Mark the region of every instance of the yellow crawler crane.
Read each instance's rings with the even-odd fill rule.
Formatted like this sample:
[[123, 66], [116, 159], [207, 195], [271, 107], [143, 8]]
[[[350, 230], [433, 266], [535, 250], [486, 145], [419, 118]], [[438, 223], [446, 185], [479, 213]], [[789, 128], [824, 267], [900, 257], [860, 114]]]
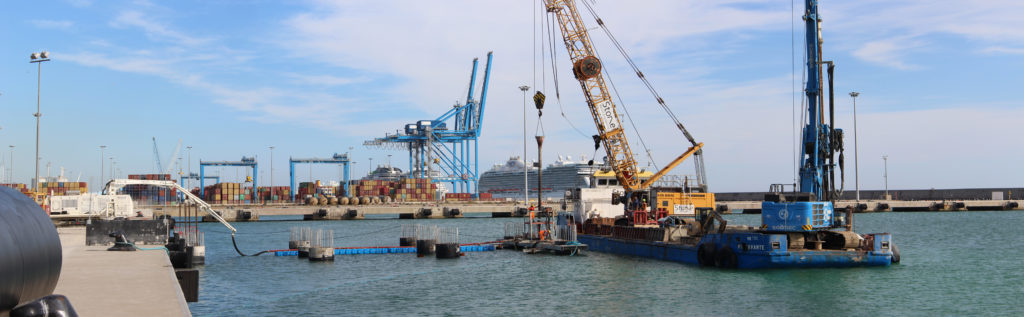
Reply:
[[[639, 177], [640, 171], [629, 145], [617, 112], [616, 107], [602, 73], [602, 64], [598, 57], [587, 30], [579, 14], [574, 0], [545, 0], [546, 11], [553, 15], [557, 21], [573, 66], [573, 74], [580, 84], [597, 128], [599, 138], [606, 150], [608, 162], [614, 171], [617, 179], [626, 192], [627, 201], [634, 192], [646, 191], [655, 183], [683, 161], [692, 156], [695, 162], [696, 172], [696, 186], [684, 185], [683, 192], [676, 194], [665, 193], [664, 197], [652, 198], [652, 202], [659, 206], [663, 204], [690, 204], [699, 210], [715, 209], [714, 195], [707, 192], [702, 153], [703, 143], [695, 141], [679, 120], [675, 116], [614, 38], [609, 35], [611, 39], [623, 54], [638, 76], [649, 89], [659, 103], [673, 120], [690, 144], [689, 148], [666, 166], [645, 180]], [[595, 15], [598, 24], [608, 33], [602, 20]], [[659, 207], [651, 206], [650, 211], [658, 211]], [[588, 10], [593, 11], [585, 1]]]

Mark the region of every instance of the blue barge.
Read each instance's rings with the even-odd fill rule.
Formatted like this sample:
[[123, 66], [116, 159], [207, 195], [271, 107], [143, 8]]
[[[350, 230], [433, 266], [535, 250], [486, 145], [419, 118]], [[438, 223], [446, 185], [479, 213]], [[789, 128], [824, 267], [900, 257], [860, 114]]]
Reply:
[[693, 244], [620, 238], [607, 235], [583, 234], [578, 235], [578, 240], [587, 245], [591, 251], [677, 262], [700, 266], [745, 269], [877, 266], [889, 266], [894, 261], [890, 234], [886, 233], [865, 235], [867, 241], [871, 241], [870, 249], [864, 248], [848, 250], [789, 250], [788, 234], [739, 233], [708, 234]]

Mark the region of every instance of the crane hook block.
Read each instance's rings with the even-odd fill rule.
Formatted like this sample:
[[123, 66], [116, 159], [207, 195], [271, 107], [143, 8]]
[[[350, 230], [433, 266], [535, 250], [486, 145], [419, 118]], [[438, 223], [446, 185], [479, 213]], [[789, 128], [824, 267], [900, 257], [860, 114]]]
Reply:
[[533, 97], [533, 99], [535, 103], [536, 108], [539, 110], [543, 109], [543, 106], [546, 99], [546, 97], [542, 92], [538, 91], [537, 91]]
[[575, 63], [573, 67], [573, 71], [575, 76], [578, 80], [586, 80], [594, 77], [600, 74], [601, 70], [601, 63], [598, 58], [592, 56], [588, 56], [579, 60]]

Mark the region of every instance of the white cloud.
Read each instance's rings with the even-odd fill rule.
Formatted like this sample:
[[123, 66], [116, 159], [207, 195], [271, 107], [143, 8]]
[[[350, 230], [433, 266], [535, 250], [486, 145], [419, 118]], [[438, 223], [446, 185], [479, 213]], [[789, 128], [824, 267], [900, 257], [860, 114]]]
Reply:
[[168, 40], [180, 44], [188, 46], [195, 46], [209, 43], [212, 39], [191, 36], [184, 34], [154, 20], [154, 18], [146, 15], [138, 11], [125, 11], [120, 14], [111, 22], [111, 26], [118, 27], [136, 27], [142, 29], [149, 38], [156, 40]]
[[905, 56], [909, 54], [911, 50], [922, 45], [918, 42], [905, 38], [893, 38], [888, 39], [873, 41], [866, 43], [860, 48], [852, 52], [853, 56], [869, 62], [902, 70], [912, 70], [921, 69], [921, 66], [910, 64], [905, 61]]
[[70, 28], [74, 26], [74, 22], [66, 20], [32, 20], [29, 22], [35, 26], [35, 27], [45, 29], [69, 30]]
[[[472, 57], [482, 58], [478, 77], [482, 77], [486, 51], [494, 51], [495, 57], [481, 143], [481, 169], [522, 151], [523, 97], [518, 85], [544, 86], [543, 82], [533, 83], [530, 1], [494, 2], [464, 1], [322, 2], [283, 21], [279, 33], [252, 35], [279, 45], [252, 50], [285, 50], [289, 55], [274, 58], [297, 60], [317, 68], [312, 72], [293, 70], [263, 56], [226, 61], [217, 58], [233, 48], [216, 46], [210, 38], [193, 36], [167, 23], [157, 23], [147, 12], [127, 11], [111, 25], [144, 32], [159, 44], [142, 44], [124, 57], [123, 50], [105, 42], [95, 51], [64, 54], [67, 60], [84, 65], [155, 76], [210, 95], [213, 101], [239, 113], [242, 119], [262, 123], [292, 123], [345, 134], [347, 138], [369, 139], [391, 133], [405, 123], [436, 117], [465, 96]], [[793, 135], [789, 66], [724, 81], [714, 74], [729, 65], [707, 62], [712, 55], [734, 56], [728, 41], [750, 44], [744, 35], [788, 28], [789, 6], [776, 7], [768, 1], [653, 1], [639, 7], [629, 2], [598, 2], [602, 17], [696, 138], [704, 143], [713, 190], [764, 190], [766, 185], [792, 180]], [[920, 0], [903, 3], [870, 1], [864, 3], [829, 3], [825, 18], [826, 42], [863, 60], [895, 69], [919, 69], [927, 66], [913, 63], [915, 55], [939, 45], [931, 35], [958, 34], [983, 45], [982, 53], [1019, 54], [1024, 42], [1001, 13], [983, 10], [979, 17], [948, 14]], [[996, 127], [1013, 125], [1006, 121], [1024, 114], [1017, 110], [1003, 113], [964, 105], [953, 109], [890, 113], [861, 112], [861, 160], [887, 152], [892, 158], [923, 163], [891, 166], [909, 175], [983, 173], [996, 183], [1022, 178], [1017, 171], [1000, 175], [995, 164], [976, 166], [955, 163], [979, 159], [955, 148], [939, 155], [924, 156], [932, 149], [1006, 135]], [[626, 68], [600, 31], [594, 31], [594, 37], [641, 132], [658, 162], [663, 164], [685, 150], [685, 141]], [[543, 118], [547, 133], [545, 153], [577, 156], [594, 152], [588, 136], [576, 134], [558, 114], [563, 107], [569, 120], [588, 135], [595, 130], [578, 85], [568, 72], [564, 46], [558, 39], [555, 46], [560, 74], [561, 108], [554, 97], [553, 82], [547, 81], [548, 104]], [[926, 183], [936, 186], [991, 186], [968, 175], [942, 179], [927, 177], [919, 181], [906, 180], [905, 186]], [[254, 74], [286, 77], [276, 84], [216, 80]], [[349, 85], [372, 81], [373, 91], [339, 92]], [[1014, 157], [1024, 153], [1012, 148], [994, 148], [993, 156]], [[536, 113], [531, 104], [527, 114], [528, 135], [534, 135]], [[1007, 30], [985, 33], [991, 20], [1008, 23]], [[673, 174], [690, 174], [693, 166], [686, 162]], [[972, 13], [972, 4], [942, 3]], [[639, 141], [631, 137], [634, 152], [642, 157]], [[536, 157], [532, 139], [527, 157]], [[862, 187], [869, 187], [862, 172]], [[375, 110], [386, 115], [366, 115]], [[990, 9], [990, 2], [976, 6]], [[593, 28], [593, 19], [583, 18]], [[872, 168], [863, 161], [860, 168]]]
[[368, 82], [370, 79], [363, 77], [343, 77], [331, 75], [315, 75], [292, 73], [286, 74], [286, 76], [290, 78], [295, 82], [299, 84], [308, 85], [331, 86], [342, 86], [351, 84]]
[[995, 46], [990, 46], [980, 50], [981, 53], [992, 54], [1020, 55], [1024, 55], [1024, 48], [1015, 47]]
[[855, 56], [865, 61], [897, 69], [917, 69], [910, 61], [916, 51], [927, 45], [938, 45], [932, 42], [950, 43], [947, 38], [936, 39], [936, 37], [952, 35], [983, 46], [1024, 46], [1024, 32], [1019, 32], [1024, 26], [1024, 19], [1018, 18], [1024, 7], [1024, 2], [1008, 0], [974, 1], [946, 0], [915, 0], [903, 1], [866, 0], [823, 4], [821, 10], [824, 18], [823, 27], [828, 39], [841, 43], [839, 47], [853, 51]]
[[87, 7], [92, 5], [93, 4], [93, 0], [66, 0], [68, 3], [75, 7]]

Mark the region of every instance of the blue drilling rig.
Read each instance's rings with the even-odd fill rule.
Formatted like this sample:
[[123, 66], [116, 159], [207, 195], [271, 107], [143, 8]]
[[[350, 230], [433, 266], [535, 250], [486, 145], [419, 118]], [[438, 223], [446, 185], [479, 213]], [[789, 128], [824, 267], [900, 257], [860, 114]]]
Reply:
[[433, 120], [420, 120], [406, 125], [396, 133], [364, 142], [364, 146], [409, 151], [409, 178], [430, 178], [432, 183], [452, 183], [454, 192], [476, 192], [479, 178], [478, 147], [478, 139], [481, 133], [482, 121], [486, 100], [492, 61], [492, 52], [488, 52], [481, 93], [479, 100], [474, 99], [474, 91], [477, 78], [478, 59], [474, 57], [469, 87], [465, 103], [454, 105], [450, 110]]
[[[852, 212], [847, 212], [845, 219], [834, 216], [834, 200], [840, 196], [842, 188], [835, 181], [836, 168], [843, 169], [843, 131], [834, 127], [833, 62], [822, 60], [820, 25], [820, 19], [816, 0], [806, 0], [806, 12], [804, 18], [806, 26], [806, 59], [807, 80], [805, 90], [807, 104], [806, 115], [803, 121], [802, 134], [801, 160], [798, 191], [794, 193], [784, 193], [778, 188], [772, 188], [762, 205], [762, 214], [763, 226], [768, 230], [784, 232], [813, 232], [842, 226], [852, 231]], [[828, 107], [826, 112], [823, 88], [823, 67], [827, 70], [828, 90]], [[835, 156], [839, 153], [837, 162]]]

